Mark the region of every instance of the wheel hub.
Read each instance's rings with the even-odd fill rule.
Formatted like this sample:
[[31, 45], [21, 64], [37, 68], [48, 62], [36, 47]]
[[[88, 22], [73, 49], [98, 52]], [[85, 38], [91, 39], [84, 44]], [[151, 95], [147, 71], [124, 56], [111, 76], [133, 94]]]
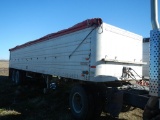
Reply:
[[76, 113], [80, 113], [82, 109], [83, 106], [82, 99], [81, 95], [77, 92], [73, 95], [72, 102], [73, 108]]

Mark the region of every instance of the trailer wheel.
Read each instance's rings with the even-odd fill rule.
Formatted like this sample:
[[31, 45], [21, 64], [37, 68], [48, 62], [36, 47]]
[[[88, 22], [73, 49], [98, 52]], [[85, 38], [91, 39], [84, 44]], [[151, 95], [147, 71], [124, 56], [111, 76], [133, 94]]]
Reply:
[[93, 103], [90, 95], [88, 95], [84, 87], [80, 85], [77, 85], [73, 87], [71, 91], [69, 100], [70, 104], [71, 111], [73, 116], [76, 120], [87, 120], [91, 119], [91, 116], [93, 112], [93, 106], [92, 102]]
[[19, 85], [21, 80], [20, 81], [21, 77], [20, 71], [17, 70], [15, 73], [15, 84], [18, 85]]
[[16, 71], [14, 70], [13, 69], [11, 79], [14, 83], [15, 81], [15, 75]]

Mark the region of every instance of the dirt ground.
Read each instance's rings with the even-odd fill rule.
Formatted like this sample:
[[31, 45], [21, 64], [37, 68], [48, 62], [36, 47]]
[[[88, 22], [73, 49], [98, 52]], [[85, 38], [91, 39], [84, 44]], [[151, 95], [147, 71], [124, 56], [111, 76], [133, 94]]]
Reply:
[[[32, 86], [19, 86], [15, 85], [12, 81], [8, 79], [8, 71], [5, 70], [0, 72], [0, 120], [73, 120], [72, 116], [71, 116], [68, 99], [69, 93], [66, 89], [67, 89], [65, 86], [56, 90], [52, 90], [47, 93], [48, 94], [43, 94], [42, 89], [38, 87]], [[142, 116], [143, 110], [136, 108], [132, 108], [130, 111], [123, 113], [120, 114], [119, 117], [120, 120], [142, 120]], [[102, 113], [100, 119], [98, 120], [112, 120], [112, 119], [108, 114]], [[8, 64], [7, 62], [0, 62], [0, 67], [7, 68]]]

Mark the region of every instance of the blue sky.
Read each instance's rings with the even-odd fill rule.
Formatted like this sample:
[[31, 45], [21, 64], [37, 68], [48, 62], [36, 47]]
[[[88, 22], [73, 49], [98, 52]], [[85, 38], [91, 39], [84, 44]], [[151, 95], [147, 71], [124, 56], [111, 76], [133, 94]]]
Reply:
[[151, 29], [150, 14], [150, 0], [0, 0], [0, 59], [9, 59], [9, 53], [8, 49], [24, 43], [41, 37], [47, 34], [55, 32], [65, 28], [71, 27], [73, 25], [89, 18], [93, 18], [100, 17], [103, 21], [107, 23], [124, 29], [135, 33], [143, 36], [144, 37], [149, 37], [149, 33]]

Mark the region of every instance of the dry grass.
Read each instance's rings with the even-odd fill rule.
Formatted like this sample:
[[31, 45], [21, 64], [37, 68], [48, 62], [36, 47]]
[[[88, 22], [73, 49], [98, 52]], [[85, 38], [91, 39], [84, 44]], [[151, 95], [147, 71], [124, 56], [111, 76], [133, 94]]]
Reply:
[[[1, 94], [0, 101], [0, 119], [3, 120], [50, 120], [70, 120], [72, 119], [70, 113], [68, 104], [68, 100], [67, 98], [68, 94], [63, 91], [63, 92], [60, 90], [55, 91], [51, 91], [47, 94], [43, 94], [42, 91], [43, 90], [37, 87], [38, 88], [36, 88], [25, 86], [22, 87], [14, 85], [6, 76], [5, 78], [1, 79], [0, 84], [0, 96]], [[20, 91], [19, 95], [18, 93], [17, 95], [17, 91]]]
[[9, 61], [5, 60], [0, 60], [0, 68], [8, 68], [9, 66]]
[[8, 73], [9, 61], [5, 60], [0, 60], [0, 75], [3, 76], [8, 76]]
[[0, 115], [1, 117], [6, 116], [15, 115], [19, 115], [22, 114], [14, 110], [12, 110], [0, 109]]
[[[73, 120], [70, 112], [68, 99], [69, 93], [65, 91], [67, 90], [67, 85], [62, 87], [56, 90], [50, 90], [48, 94], [44, 94], [42, 93], [42, 89], [38, 87], [26, 86], [17, 86], [12, 83], [13, 82], [8, 79], [8, 72], [4, 72], [4, 73], [0, 72], [0, 120]], [[118, 117], [122, 120], [142, 120], [142, 113], [143, 111], [139, 109], [134, 109], [130, 111], [125, 113], [121, 113]], [[102, 114], [102, 115], [99, 120], [113, 120], [110, 116], [106, 114]], [[7, 66], [8, 63], [0, 62], [1, 64], [0, 65]]]
[[131, 120], [142, 120], [142, 118], [143, 110], [142, 110], [138, 108], [134, 109], [133, 109], [127, 112], [121, 113], [119, 116], [120, 119]]
[[[1, 94], [0, 101], [0, 119], [5, 120], [55, 120], [72, 120], [68, 102], [68, 98], [69, 94], [64, 91], [64, 89], [59, 89], [55, 91], [53, 90], [48, 93], [49, 94], [44, 94], [42, 93], [42, 89], [29, 87], [25, 86], [21, 87], [18, 87], [11, 82], [7, 77], [4, 77], [0, 82], [0, 96]], [[143, 111], [139, 109], [135, 109], [125, 113], [121, 113], [119, 117], [122, 120], [142, 120], [142, 113]], [[107, 119], [112, 120], [110, 116], [103, 113], [100, 119], [101, 120], [105, 120]], [[17, 95], [17, 90], [21, 90], [21, 94]]]

